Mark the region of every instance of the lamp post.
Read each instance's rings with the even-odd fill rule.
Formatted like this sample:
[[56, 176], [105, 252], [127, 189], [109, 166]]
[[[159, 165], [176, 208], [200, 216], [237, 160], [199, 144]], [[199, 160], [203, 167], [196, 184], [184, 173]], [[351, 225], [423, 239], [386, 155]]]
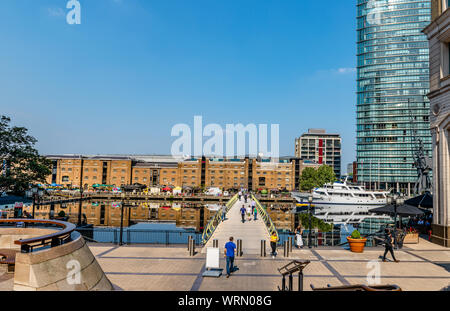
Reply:
[[79, 226], [79, 228], [82, 224], [81, 218], [82, 210], [83, 192], [83, 177], [84, 161], [82, 156], [81, 155], [80, 162], [80, 196], [78, 212], [78, 221], [77, 226]]
[[312, 214], [311, 204], [313, 200], [313, 198], [311, 194], [308, 198], [308, 202], [309, 202], [308, 206], [309, 222], [308, 242], [308, 247], [311, 248], [312, 248], [312, 217], [311, 212]]
[[121, 215], [120, 230], [119, 245], [120, 247], [123, 243], [122, 241], [123, 235], [123, 222], [124, 204], [124, 200], [126, 196], [124, 192], [122, 192], [121, 195], [122, 200], [121, 205]]
[[38, 199], [43, 196], [43, 191], [38, 188], [37, 186], [34, 186], [30, 189], [32, 190], [27, 191], [27, 195], [32, 196], [33, 201], [32, 204], [32, 217], [34, 220], [35, 216], [35, 206], [37, 205], [37, 201], [41, 201], [36, 199]]
[[397, 218], [398, 214], [397, 209], [398, 205], [399, 205], [403, 204], [404, 200], [403, 195], [399, 193], [395, 193], [388, 197], [388, 203], [393, 205], [394, 207], [394, 246], [396, 250], [398, 248], [397, 235]]

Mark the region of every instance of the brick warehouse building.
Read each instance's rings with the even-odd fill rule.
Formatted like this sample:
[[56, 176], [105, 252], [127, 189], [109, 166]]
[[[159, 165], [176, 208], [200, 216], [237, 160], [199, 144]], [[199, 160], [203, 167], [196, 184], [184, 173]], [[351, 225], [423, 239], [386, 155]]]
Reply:
[[252, 190], [261, 189], [286, 189], [290, 191], [298, 189], [299, 180], [302, 170], [306, 167], [316, 167], [320, 165], [297, 158], [280, 158], [277, 162], [273, 162], [269, 159], [244, 158], [240, 159], [214, 158], [209, 157], [184, 159], [170, 156], [126, 156], [104, 155], [87, 156], [79, 155], [48, 155], [47, 158], [53, 162], [52, 174], [47, 179], [48, 184], [54, 183], [69, 187], [79, 187], [81, 179], [85, 190], [95, 184], [105, 184], [119, 186], [137, 183], [149, 186], [171, 185], [177, 187], [187, 186], [192, 187], [216, 187], [224, 189], [231, 189], [246, 188]]

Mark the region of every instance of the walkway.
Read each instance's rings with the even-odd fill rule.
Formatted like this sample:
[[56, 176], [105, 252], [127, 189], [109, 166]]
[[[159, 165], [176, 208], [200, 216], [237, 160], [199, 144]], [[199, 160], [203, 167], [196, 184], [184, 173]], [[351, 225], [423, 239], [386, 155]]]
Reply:
[[266, 251], [269, 255], [270, 243], [270, 237], [267, 229], [264, 223], [258, 215], [258, 219], [255, 222], [252, 215], [252, 220], [248, 222], [247, 217], [245, 223], [242, 223], [240, 209], [243, 205], [247, 206], [251, 206], [250, 199], [249, 199], [247, 204], [245, 204], [243, 198], [240, 202], [239, 199], [230, 209], [227, 214], [225, 222], [220, 223], [206, 245], [202, 250], [202, 253], [206, 253], [206, 247], [213, 247], [213, 240], [217, 238], [219, 245], [220, 251], [222, 254], [225, 243], [229, 241], [229, 237], [233, 235], [235, 244], [238, 239], [242, 239], [242, 250], [244, 254], [254, 254], [252, 255], [260, 254], [260, 250], [261, 240], [266, 240]]
[[[450, 249], [438, 246], [421, 239], [419, 245], [408, 245], [395, 253], [400, 262], [381, 262], [379, 256], [384, 253], [384, 248], [366, 248], [362, 254], [354, 253], [341, 248], [324, 247], [298, 250], [294, 248], [290, 258], [284, 258], [281, 251], [275, 260], [270, 257], [261, 258], [257, 255], [246, 255], [235, 260], [239, 270], [228, 279], [224, 275], [219, 278], [202, 278], [206, 254], [199, 253], [190, 258], [186, 247], [162, 247], [147, 245], [117, 247], [112, 245], [90, 244], [90, 248], [111, 282], [123, 290], [192, 291], [278, 291], [277, 286], [281, 286], [281, 277], [276, 269], [295, 259], [312, 261], [305, 269], [304, 290], [311, 291], [310, 284], [320, 288], [329, 284], [336, 286], [347, 284], [367, 284], [367, 276], [373, 269], [373, 260], [380, 263], [381, 284], [397, 284], [405, 291], [428, 290], [437, 291], [450, 286]], [[220, 257], [220, 267], [225, 269], [225, 259]], [[297, 291], [297, 276], [295, 276], [294, 285]]]

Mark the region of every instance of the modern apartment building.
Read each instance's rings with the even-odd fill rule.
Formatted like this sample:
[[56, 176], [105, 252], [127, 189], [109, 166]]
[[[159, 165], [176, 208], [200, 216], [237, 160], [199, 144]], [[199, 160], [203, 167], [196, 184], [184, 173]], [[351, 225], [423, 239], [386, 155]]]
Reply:
[[429, 114], [429, 101], [426, 95], [429, 91], [429, 51], [427, 38], [421, 31], [431, 21], [431, 0], [357, 0], [357, 179], [371, 189], [392, 189], [410, 194], [418, 177], [417, 170], [414, 166], [414, 156], [421, 140], [424, 145], [425, 155], [431, 157], [431, 140]]
[[324, 129], [309, 129], [307, 133], [305, 133], [295, 141], [295, 156], [304, 160], [314, 161], [320, 165], [324, 164], [332, 167], [338, 179], [341, 175], [341, 145], [342, 141], [340, 135], [327, 133]]
[[254, 189], [286, 189], [290, 191], [298, 188], [301, 172], [306, 167], [315, 167], [319, 164], [297, 158], [281, 158], [274, 162], [269, 159], [253, 158], [233, 159], [221, 158], [174, 158], [170, 156], [125, 156], [103, 155], [90, 156], [74, 155], [50, 155], [46, 157], [53, 162], [52, 175], [48, 176], [47, 183], [55, 183], [70, 187], [79, 187], [80, 183], [86, 189], [96, 184], [103, 184], [119, 186], [138, 183], [149, 186], [159, 186], [164, 185], [197, 188], [195, 187], [216, 187], [224, 189], [237, 189], [241, 188]]
[[430, 92], [428, 96], [431, 102], [431, 109], [430, 118], [433, 141], [433, 197], [434, 217], [432, 227], [432, 241], [445, 246], [450, 247], [450, 149], [450, 0], [432, 0], [432, 23], [425, 28], [424, 32], [428, 37], [430, 44]]

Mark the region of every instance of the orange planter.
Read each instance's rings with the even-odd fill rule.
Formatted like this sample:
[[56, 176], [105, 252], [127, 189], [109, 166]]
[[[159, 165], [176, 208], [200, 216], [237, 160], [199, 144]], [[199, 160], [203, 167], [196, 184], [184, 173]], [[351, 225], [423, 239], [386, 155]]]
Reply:
[[357, 253], [362, 253], [364, 249], [367, 239], [366, 238], [358, 239], [352, 239], [351, 237], [347, 237], [347, 239], [349, 243], [351, 251]]

